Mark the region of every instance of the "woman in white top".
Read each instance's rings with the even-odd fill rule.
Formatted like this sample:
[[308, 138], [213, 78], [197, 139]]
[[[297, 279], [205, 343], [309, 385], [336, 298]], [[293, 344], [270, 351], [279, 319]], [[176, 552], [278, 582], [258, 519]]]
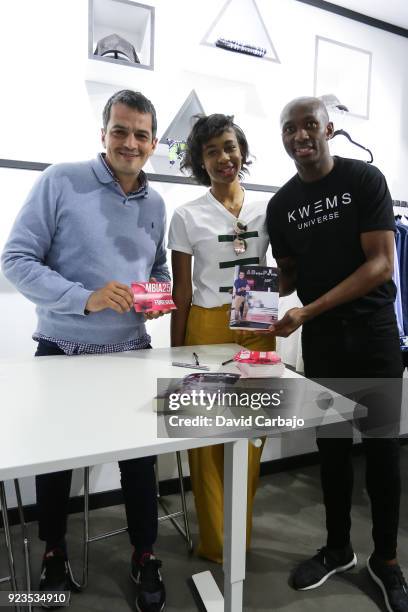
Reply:
[[[249, 147], [244, 133], [233, 121], [233, 117], [220, 114], [214, 114], [197, 120], [188, 138], [186, 151], [181, 167], [189, 172], [199, 183], [210, 187], [205, 195], [176, 209], [170, 224], [168, 247], [172, 249], [173, 297], [178, 309], [172, 313], [171, 332], [171, 346], [234, 342], [255, 350], [271, 350], [275, 349], [274, 340], [269, 335], [229, 330], [229, 315], [235, 265], [266, 265], [266, 253], [269, 243], [265, 223], [267, 201], [250, 203], [240, 183], [249, 164]], [[200, 530], [199, 555], [222, 563], [223, 551], [223, 445], [189, 450], [190, 472]], [[250, 542], [253, 500], [257, 487], [262, 449], [249, 445], [248, 505], [247, 522], [247, 548]]]

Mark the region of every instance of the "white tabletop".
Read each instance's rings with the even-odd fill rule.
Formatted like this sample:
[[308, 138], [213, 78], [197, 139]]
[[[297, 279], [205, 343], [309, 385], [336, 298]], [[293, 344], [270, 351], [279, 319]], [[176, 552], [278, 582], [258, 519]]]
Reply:
[[[0, 481], [8, 479], [148, 455], [212, 444], [214, 440], [157, 438], [157, 416], [153, 409], [157, 378], [179, 378], [194, 371], [186, 368], [172, 367], [172, 360], [192, 362], [192, 349], [187, 347], [135, 351], [105, 355], [91, 355], [70, 357], [56, 356], [0, 361], [1, 428], [0, 443]], [[233, 344], [193, 347], [199, 355], [201, 362], [210, 365], [213, 371], [219, 370], [221, 362], [231, 357], [239, 347]]]
[[[199, 355], [200, 363], [210, 366], [211, 371], [236, 371], [233, 363], [221, 368], [221, 363], [230, 358], [240, 348], [236, 343], [204, 346], [152, 349], [105, 355], [91, 355], [70, 357], [58, 356], [9, 360], [0, 360], [1, 433], [0, 438], [0, 480], [4, 480], [125, 459], [214, 444], [214, 438], [157, 438], [157, 416], [153, 408], [157, 378], [180, 378], [197, 370], [171, 366], [172, 361], [193, 362], [192, 350]], [[303, 378], [286, 369], [284, 378]], [[231, 437], [225, 440], [217, 437], [217, 442], [232, 442]], [[338, 414], [333, 414], [333, 421], [340, 419]], [[331, 418], [328, 412], [324, 418]]]

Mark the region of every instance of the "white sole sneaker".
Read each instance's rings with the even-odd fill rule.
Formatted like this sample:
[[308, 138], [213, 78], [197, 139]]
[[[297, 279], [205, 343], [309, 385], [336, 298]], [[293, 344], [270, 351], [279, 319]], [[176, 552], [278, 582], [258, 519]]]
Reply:
[[353, 557], [351, 561], [347, 564], [336, 568], [329, 572], [318, 582], [303, 588], [297, 588], [296, 590], [300, 591], [304, 591], [314, 589], [319, 587], [326, 582], [326, 580], [336, 573], [341, 573], [351, 569], [356, 566], [357, 562], [357, 557], [355, 553], [353, 553]]

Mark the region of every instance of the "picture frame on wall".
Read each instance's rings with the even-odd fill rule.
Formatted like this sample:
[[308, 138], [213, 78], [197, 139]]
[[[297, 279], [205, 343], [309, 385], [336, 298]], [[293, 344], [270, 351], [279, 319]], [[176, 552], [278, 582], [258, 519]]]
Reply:
[[315, 53], [314, 88], [314, 96], [321, 96], [329, 92], [335, 94], [349, 110], [349, 115], [364, 119], [369, 119], [370, 111], [370, 98], [372, 63], [372, 52], [345, 43], [320, 36], [316, 36]]

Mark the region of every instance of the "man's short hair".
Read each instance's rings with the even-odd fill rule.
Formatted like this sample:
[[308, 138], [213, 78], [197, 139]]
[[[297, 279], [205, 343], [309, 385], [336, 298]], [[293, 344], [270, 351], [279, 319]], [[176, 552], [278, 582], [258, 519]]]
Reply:
[[152, 120], [152, 138], [156, 138], [157, 128], [157, 121], [156, 112], [152, 102], [141, 93], [125, 89], [117, 92], [111, 96], [105, 105], [102, 116], [103, 118], [103, 126], [106, 131], [110, 117], [112, 105], [119, 103], [124, 104], [142, 113], [150, 113]]
[[329, 116], [326, 105], [320, 98], [316, 97], [306, 96], [301, 97], [297, 97], [285, 105], [281, 112], [280, 119], [281, 126], [288, 111], [299, 106], [308, 105], [312, 105], [316, 106], [321, 113], [324, 119], [327, 123], [330, 121]]
[[239, 175], [242, 180], [244, 177], [244, 173], [248, 172], [247, 166], [253, 163], [248, 159], [250, 155], [248, 142], [242, 129], [234, 123], [234, 117], [222, 114], [212, 114], [208, 116], [199, 115], [187, 139], [187, 146], [180, 168], [187, 171], [199, 184], [207, 186], [211, 185], [210, 177], [203, 166], [203, 161], [202, 157], [203, 147], [209, 140], [220, 135], [227, 130], [232, 130], [235, 132], [242, 156], [242, 166]]

